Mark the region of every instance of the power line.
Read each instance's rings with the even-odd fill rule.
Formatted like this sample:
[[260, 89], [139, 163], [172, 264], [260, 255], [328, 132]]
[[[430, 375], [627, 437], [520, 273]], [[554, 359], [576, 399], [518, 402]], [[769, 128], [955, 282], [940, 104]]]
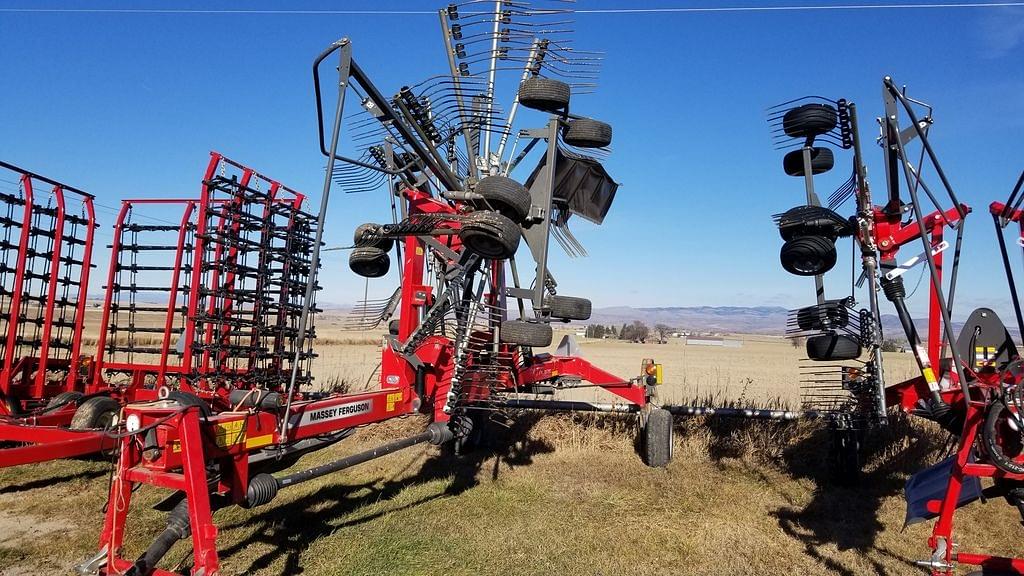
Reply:
[[[713, 13], [768, 12], [803, 11], [880, 10], [1024, 7], [1024, 1], [1003, 2], [914, 3], [817, 5], [813, 4], [774, 6], [679, 7], [641, 8], [617, 8], [572, 10], [576, 14], [626, 14]], [[43, 14], [50, 13], [167, 15], [171, 14], [192, 15], [357, 15], [370, 16], [409, 16], [436, 15], [437, 11], [423, 10], [327, 10], [261, 9], [172, 9], [98, 8], [0, 8], [0, 13], [32, 13]]]

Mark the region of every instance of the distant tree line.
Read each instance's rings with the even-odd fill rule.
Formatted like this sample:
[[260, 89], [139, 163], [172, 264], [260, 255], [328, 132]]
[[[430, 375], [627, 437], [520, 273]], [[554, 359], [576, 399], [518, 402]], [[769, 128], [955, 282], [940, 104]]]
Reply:
[[666, 324], [656, 324], [653, 331], [644, 322], [637, 320], [630, 323], [624, 323], [620, 326], [595, 324], [586, 326], [585, 336], [589, 338], [605, 338], [616, 339], [639, 343], [645, 343], [653, 336], [659, 343], [664, 343], [669, 335], [675, 330]]

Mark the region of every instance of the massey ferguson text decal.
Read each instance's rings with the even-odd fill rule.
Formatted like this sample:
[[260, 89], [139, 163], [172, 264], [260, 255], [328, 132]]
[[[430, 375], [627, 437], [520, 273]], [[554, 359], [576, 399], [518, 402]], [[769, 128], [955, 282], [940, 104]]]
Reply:
[[372, 399], [365, 400], [309, 410], [303, 413], [299, 422], [300, 426], [342, 419], [368, 413], [372, 411]]

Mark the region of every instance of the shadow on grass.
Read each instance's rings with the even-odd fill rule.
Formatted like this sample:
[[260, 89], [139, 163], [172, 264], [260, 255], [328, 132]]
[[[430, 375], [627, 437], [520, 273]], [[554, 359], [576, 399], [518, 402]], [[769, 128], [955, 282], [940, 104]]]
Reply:
[[[873, 574], [887, 574], [886, 567], [877, 557], [886, 557], [913, 568], [912, 562], [877, 545], [877, 537], [884, 527], [879, 512], [883, 500], [901, 493], [908, 476], [934, 462], [942, 443], [937, 434], [912, 423], [903, 415], [896, 415], [887, 429], [876, 431], [865, 439], [861, 460], [867, 464], [858, 482], [852, 483], [846, 478], [836, 478], [832, 464], [832, 436], [826, 423], [737, 420], [716, 419], [703, 423], [710, 435], [709, 452], [712, 459], [724, 466], [724, 459], [737, 459], [766, 485], [771, 486], [773, 481], [765, 472], [765, 466], [775, 466], [794, 478], [810, 480], [814, 485], [811, 500], [805, 504], [795, 502], [783, 494], [789, 504], [772, 512], [781, 530], [788, 536], [802, 543], [805, 553], [828, 569], [845, 576], [853, 576], [859, 572], [837, 562], [823, 549], [833, 547], [841, 551], [853, 550], [871, 564]], [[694, 426], [683, 423], [676, 427], [684, 434], [694, 433]]]
[[56, 476], [49, 476], [17, 484], [12, 484], [0, 487], [0, 495], [18, 493], [43, 488], [51, 487], [56, 484], [74, 480], [89, 480], [101, 477], [109, 474], [109, 470], [101, 469], [95, 470], [86, 470], [78, 472]]
[[[478, 485], [481, 474], [485, 472], [493, 479], [497, 478], [503, 464], [510, 466], [523, 466], [531, 464], [535, 455], [554, 451], [553, 445], [545, 440], [530, 438], [529, 432], [540, 419], [540, 415], [524, 414], [506, 426], [488, 423], [485, 439], [477, 449], [458, 456], [447, 450], [424, 461], [418, 470], [393, 479], [384, 479], [358, 484], [342, 484], [330, 485], [293, 501], [282, 504], [224, 526], [223, 530], [253, 528], [254, 535], [219, 551], [221, 559], [228, 558], [257, 543], [268, 544], [272, 549], [256, 558], [240, 572], [250, 573], [267, 568], [283, 560], [280, 574], [291, 575], [304, 573], [300, 561], [301, 555], [312, 543], [341, 529], [361, 525], [388, 514], [422, 505], [432, 501], [458, 495]], [[364, 507], [392, 500], [408, 487], [426, 482], [450, 479], [443, 491], [397, 507], [388, 507], [380, 511], [339, 522], [338, 519]]]

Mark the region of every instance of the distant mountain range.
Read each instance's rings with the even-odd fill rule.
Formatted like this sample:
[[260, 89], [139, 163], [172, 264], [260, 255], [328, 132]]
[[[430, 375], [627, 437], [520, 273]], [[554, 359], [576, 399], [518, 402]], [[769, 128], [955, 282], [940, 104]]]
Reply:
[[[625, 306], [595, 308], [591, 318], [586, 324], [619, 325], [639, 320], [650, 326], [662, 324], [684, 331], [760, 334], [776, 335], [785, 333], [788, 309], [776, 306], [734, 307], [730, 306], [714, 307], [709, 306], [636, 308]], [[883, 333], [897, 339], [904, 340], [904, 333], [897, 316], [893, 314], [882, 314]], [[921, 318], [915, 322], [922, 337], [926, 337], [926, 325]], [[958, 333], [962, 323], [954, 322], [954, 328]], [[1010, 327], [1011, 334], [1016, 334], [1016, 330]]]

